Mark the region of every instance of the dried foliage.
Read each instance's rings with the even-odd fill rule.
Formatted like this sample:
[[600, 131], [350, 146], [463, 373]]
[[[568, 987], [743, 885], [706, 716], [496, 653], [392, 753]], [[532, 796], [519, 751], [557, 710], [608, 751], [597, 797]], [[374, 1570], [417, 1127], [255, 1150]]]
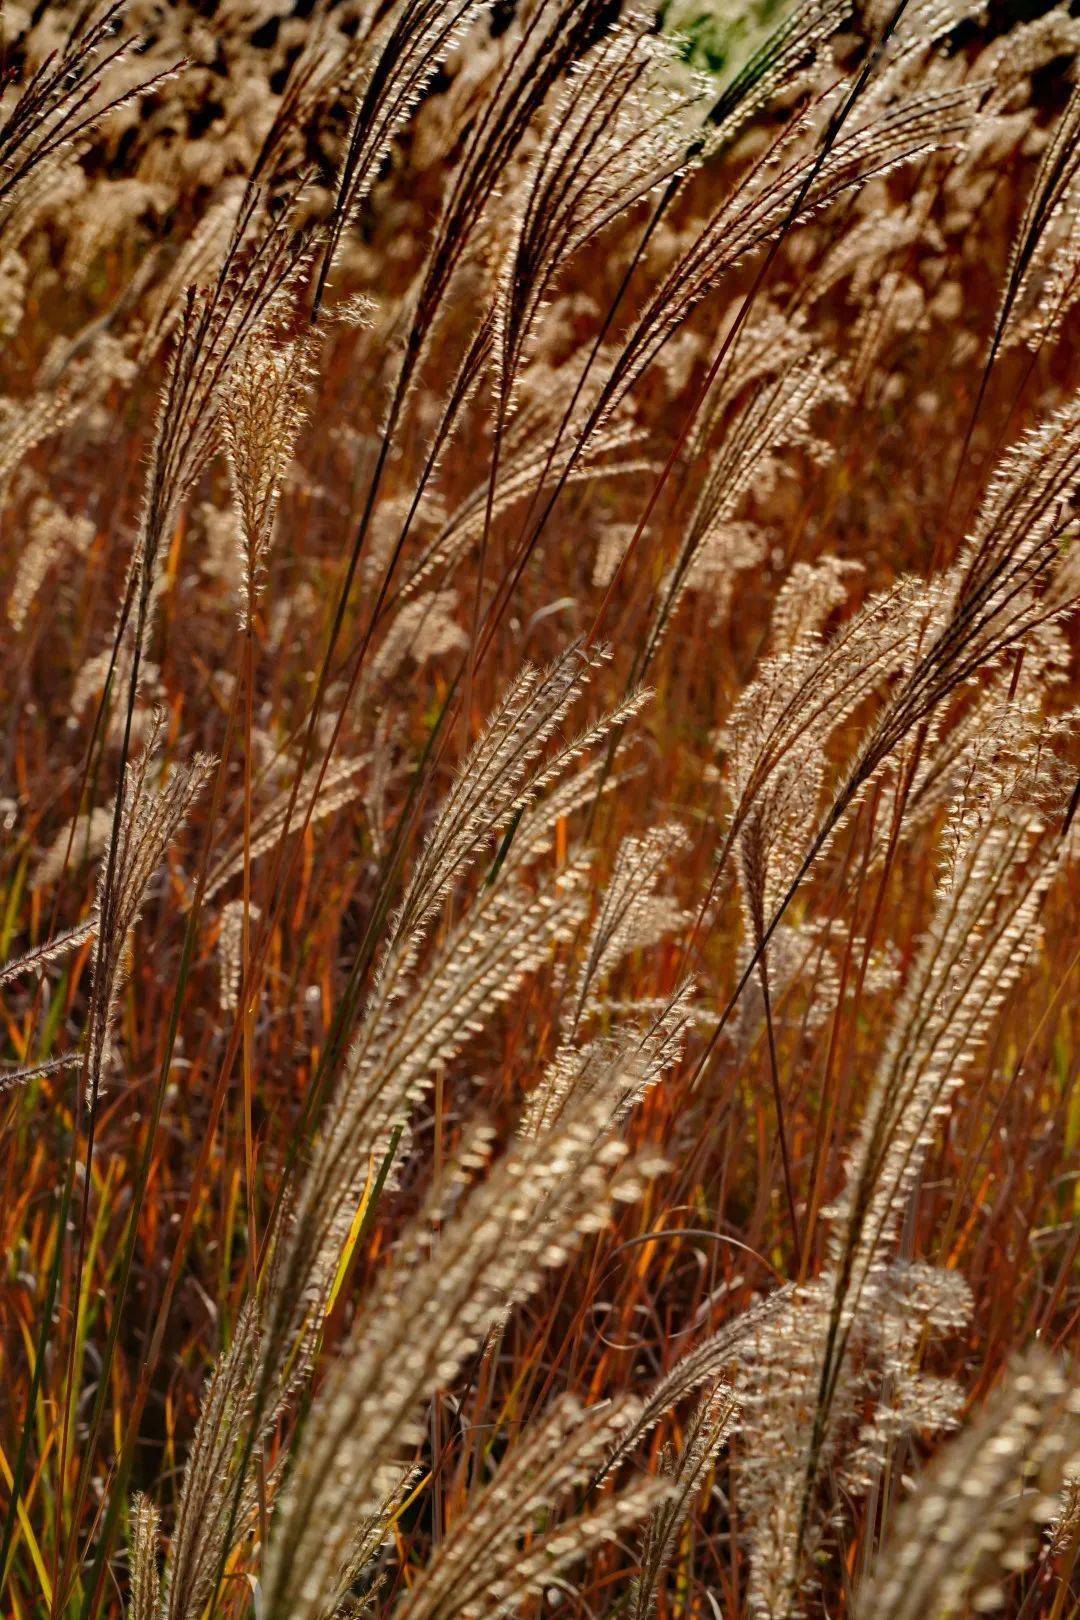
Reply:
[[796, 0], [739, 8], [630, 0], [126, 0], [11, 3], [0, 12], [0, 567], [4, 571], [0, 899], [2, 1181], [0, 1611], [16, 1620], [496, 1620], [974, 1616], [1062, 1620], [1080, 1605], [1080, 1125], [1076, 1029], [1080, 543], [1080, 24], [1064, 1]]

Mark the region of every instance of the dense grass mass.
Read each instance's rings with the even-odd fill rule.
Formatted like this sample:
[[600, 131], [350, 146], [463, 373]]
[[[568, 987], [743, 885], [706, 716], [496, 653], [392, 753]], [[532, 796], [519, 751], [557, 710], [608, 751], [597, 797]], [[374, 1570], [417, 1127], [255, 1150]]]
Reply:
[[1080, 1044], [1077, 1040], [1080, 156], [1079, 20], [1063, 0], [820, 0], [656, 10], [642, 0], [159, 0], [18, 0], [0, 9], [0, 574], [2, 585], [0, 1614], [13, 1620], [540, 1620], [1080, 1617]]

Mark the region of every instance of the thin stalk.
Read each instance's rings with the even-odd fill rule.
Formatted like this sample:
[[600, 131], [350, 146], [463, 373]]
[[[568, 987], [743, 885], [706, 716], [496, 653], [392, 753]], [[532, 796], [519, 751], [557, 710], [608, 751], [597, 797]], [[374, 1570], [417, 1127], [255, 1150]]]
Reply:
[[763, 998], [767, 1035], [770, 1075], [782, 1164], [785, 1194], [795, 1256], [799, 1255], [801, 1248], [801, 1238], [795, 1203], [792, 1174], [785, 1122], [767, 965], [767, 954], [763, 952], [758, 963], [758, 973]]
[[[108, 1007], [108, 985], [100, 981], [105, 977], [105, 954], [111, 935], [118, 848], [133, 720], [138, 691], [142, 649], [149, 612], [153, 551], [148, 541], [142, 561], [138, 608], [115, 799], [98, 926], [96, 959], [89, 1026], [84, 1061], [78, 1073], [71, 1161], [76, 1157], [81, 1102], [89, 1085], [84, 1173], [72, 1292], [72, 1298], [77, 1302], [81, 1290], [86, 1248], [102, 1062], [104, 1056]], [[66, 1360], [64, 1412], [57, 1466], [57, 1514], [54, 1559], [54, 1588], [51, 1620], [56, 1620], [60, 1603], [72, 1574], [78, 1531], [73, 1521], [62, 1565], [58, 1562], [62, 1535], [62, 1519], [77, 1335], [71, 1332]]]
[[[248, 975], [250, 959], [252, 770], [255, 668], [253, 615], [255, 606], [254, 591], [250, 589], [244, 641], [245, 728], [244, 745], [243, 860], [242, 886], [241, 977]], [[256, 1209], [256, 1166], [253, 1124], [253, 1094], [254, 1001], [250, 1000], [244, 1009], [242, 1063], [242, 1096], [247, 1220], [247, 1260], [250, 1298], [255, 1301], [258, 1289], [258, 1233]], [[264, 1451], [260, 1445], [256, 1457], [257, 1479], [257, 1502], [261, 1542], [265, 1546], [268, 1532], [267, 1494]]]

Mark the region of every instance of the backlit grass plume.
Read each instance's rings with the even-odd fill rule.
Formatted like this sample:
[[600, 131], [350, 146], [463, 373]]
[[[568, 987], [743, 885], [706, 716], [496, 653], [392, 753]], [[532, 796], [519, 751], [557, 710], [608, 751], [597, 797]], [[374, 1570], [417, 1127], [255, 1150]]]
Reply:
[[953, 0], [211, 0], [7, 0], [0, 12], [0, 1335], [0, 1614], [23, 1620], [840, 1620], [859, 1616], [1067, 1620], [1080, 1567], [1075, 1420], [1080, 1284], [1077, 992], [1080, 22], [1064, 0], [1020, 8]]

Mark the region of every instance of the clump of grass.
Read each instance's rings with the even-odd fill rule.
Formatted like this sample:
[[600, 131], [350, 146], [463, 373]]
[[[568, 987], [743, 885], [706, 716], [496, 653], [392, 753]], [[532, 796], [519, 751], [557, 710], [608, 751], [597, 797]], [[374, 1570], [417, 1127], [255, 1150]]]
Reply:
[[715, 38], [637, 0], [418, 1], [80, 6], [6, 8], [0, 140], [0, 559], [6, 580], [0, 875], [4, 1243], [0, 1581], [5, 1615], [146, 1620], [484, 1620], [498, 1616], [1047, 1615], [1076, 1608], [1078, 1447], [1072, 1347], [1080, 1311], [1075, 1013], [1077, 571], [1080, 27], [1063, 4], [1019, 20], [962, 3], [811, 1], [719, 20]]

